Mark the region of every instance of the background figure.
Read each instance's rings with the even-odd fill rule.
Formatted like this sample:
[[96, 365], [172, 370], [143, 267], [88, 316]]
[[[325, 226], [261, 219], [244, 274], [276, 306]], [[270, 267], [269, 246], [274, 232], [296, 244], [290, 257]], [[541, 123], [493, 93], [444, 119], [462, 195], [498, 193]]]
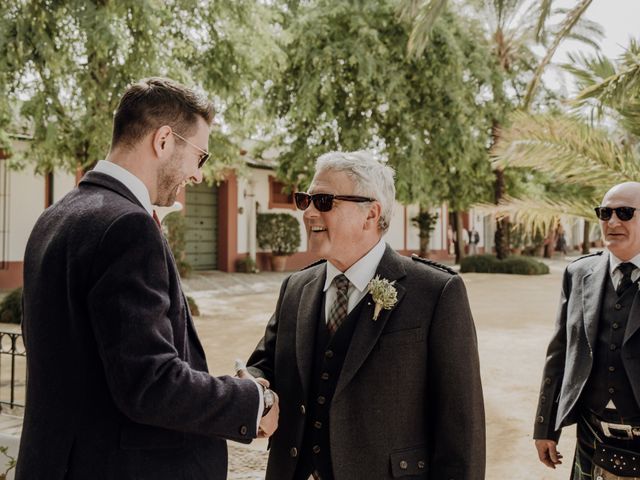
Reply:
[[[292, 275], [283, 282], [276, 310], [248, 364], [253, 376], [266, 378], [281, 395], [282, 424], [272, 439], [266, 478], [270, 480], [333, 480], [380, 480], [400, 477], [479, 480], [485, 477], [485, 424], [475, 329], [462, 279], [448, 268], [416, 257], [402, 257], [381, 239], [389, 225], [395, 194], [393, 171], [366, 152], [324, 154], [317, 161], [315, 175], [307, 193], [295, 193], [296, 205], [303, 210], [310, 250], [325, 260]], [[386, 308], [377, 312], [376, 301], [381, 302], [386, 297]], [[378, 278], [380, 290], [369, 285]]]
[[260, 415], [270, 407], [262, 402], [270, 397], [253, 380], [211, 376], [181, 286], [175, 262], [151, 205], [171, 206], [180, 188], [188, 181], [198, 183], [203, 179], [200, 169], [208, 158], [207, 147], [213, 112], [211, 102], [169, 79], [151, 78], [128, 87], [115, 114], [111, 150], [106, 161], [100, 161], [69, 194], [43, 213], [33, 229], [25, 252], [23, 329], [28, 358], [28, 393], [16, 475], [17, 480], [186, 479], [225, 479], [227, 461], [226, 438], [246, 443], [258, 435], [258, 421], [264, 436], [274, 431], [277, 421], [277, 403], [263, 419]]
[[480, 239], [480, 238], [479, 234], [475, 228], [473, 228], [469, 233], [470, 251], [470, 255], [477, 255], [477, 249]]
[[640, 478], [640, 341], [640, 307], [637, 283], [640, 272], [640, 217], [637, 211], [640, 206], [640, 183], [630, 182], [614, 186], [604, 197], [601, 207], [596, 208], [607, 252], [583, 257], [570, 264], [565, 272], [555, 332], [549, 345], [538, 405], [534, 434], [535, 442], [540, 460], [553, 469], [562, 459], [556, 448], [563, 427], [576, 423], [578, 440], [573, 467], [572, 480]]

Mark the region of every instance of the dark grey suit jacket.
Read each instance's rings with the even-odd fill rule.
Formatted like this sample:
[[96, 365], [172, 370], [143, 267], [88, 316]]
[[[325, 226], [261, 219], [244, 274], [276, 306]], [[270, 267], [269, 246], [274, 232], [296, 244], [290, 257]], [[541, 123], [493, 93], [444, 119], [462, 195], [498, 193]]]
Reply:
[[[459, 276], [399, 255], [388, 246], [376, 273], [395, 283], [399, 300], [392, 310], [383, 310], [376, 322], [372, 320], [374, 306], [369, 293], [355, 329], [330, 408], [330, 444], [335, 480], [379, 480], [395, 478], [477, 480], [485, 478], [485, 431], [483, 401], [475, 330], [463, 282]], [[327, 266], [320, 264], [289, 276], [282, 286], [276, 310], [267, 326], [266, 333], [249, 360], [250, 370], [255, 375], [267, 378], [280, 396], [280, 426], [272, 439], [266, 480], [289, 480], [293, 476], [300, 450], [304, 431], [306, 407], [313, 365], [314, 336], [320, 315]], [[407, 461], [406, 469], [400, 466]]]
[[24, 332], [27, 351], [28, 377], [27, 401], [16, 476], [17, 480], [186, 479], [225, 479], [227, 466], [226, 438], [247, 442], [255, 436], [259, 394], [253, 381], [210, 376], [182, 289], [172, 254], [157, 225], [128, 189], [112, 177], [90, 171], [75, 189], [41, 215], [34, 228], [26, 248], [24, 272]]
[[[539, 399], [534, 432], [534, 439], [559, 439], [562, 427], [576, 423], [576, 405], [591, 372], [593, 364], [593, 351], [596, 340], [601, 309], [606, 283], [610, 281], [608, 253], [583, 257], [570, 264], [566, 269], [564, 274], [561, 297], [554, 333], [548, 348]], [[622, 360], [636, 400], [640, 406], [640, 336], [638, 332], [640, 325], [640, 296], [636, 294], [631, 309], [621, 350]]]

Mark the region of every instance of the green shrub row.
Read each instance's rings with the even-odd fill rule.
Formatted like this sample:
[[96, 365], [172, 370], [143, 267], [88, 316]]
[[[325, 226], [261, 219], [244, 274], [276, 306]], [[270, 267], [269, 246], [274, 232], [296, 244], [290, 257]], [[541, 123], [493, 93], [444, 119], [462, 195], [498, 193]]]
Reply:
[[480, 273], [498, 273], [528, 275], [549, 274], [549, 267], [545, 264], [531, 257], [515, 256], [511, 256], [503, 260], [498, 259], [493, 255], [486, 254], [482, 255], [476, 255], [462, 258], [460, 272], [465, 273], [473, 272]]
[[17, 288], [9, 293], [0, 303], [0, 322], [5, 323], [9, 323], [20, 324], [22, 317], [22, 288]]

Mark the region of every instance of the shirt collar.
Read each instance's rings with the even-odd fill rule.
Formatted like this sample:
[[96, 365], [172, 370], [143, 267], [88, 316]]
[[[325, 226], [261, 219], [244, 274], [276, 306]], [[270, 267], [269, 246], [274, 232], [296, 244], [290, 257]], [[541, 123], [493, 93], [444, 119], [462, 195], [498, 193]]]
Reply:
[[380, 262], [385, 251], [386, 245], [382, 237], [379, 242], [364, 256], [343, 273], [330, 262], [326, 262], [326, 276], [324, 290], [326, 292], [332, 283], [334, 278], [339, 275], [344, 273], [351, 284], [353, 284], [361, 293], [367, 288], [369, 283], [374, 276]]
[[[623, 262], [611, 252], [609, 252], [609, 268], [610, 274], [614, 275], [613, 274], [618, 266]], [[638, 268], [640, 268], [640, 253], [631, 259], [626, 263], [632, 263]]]
[[145, 184], [135, 175], [126, 169], [110, 161], [104, 160], [100, 160], [96, 165], [93, 171], [108, 175], [123, 183], [133, 194], [151, 216], [153, 213], [153, 207], [151, 203], [149, 192]]

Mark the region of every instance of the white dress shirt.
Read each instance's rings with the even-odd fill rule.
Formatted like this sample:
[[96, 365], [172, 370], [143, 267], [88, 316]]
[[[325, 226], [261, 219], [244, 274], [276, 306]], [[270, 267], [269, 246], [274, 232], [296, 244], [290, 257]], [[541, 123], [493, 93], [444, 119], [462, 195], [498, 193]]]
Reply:
[[93, 171], [108, 175], [123, 183], [132, 193], [150, 215], [153, 215], [153, 207], [151, 203], [149, 192], [145, 184], [135, 175], [126, 169], [112, 162], [105, 160], [100, 160], [96, 165]]
[[[145, 184], [135, 175], [126, 169], [112, 162], [105, 160], [100, 160], [96, 165], [93, 171], [111, 176], [125, 185], [133, 194], [151, 216], [153, 215], [153, 207], [150, 198], [149, 192]], [[259, 408], [257, 418], [257, 428], [258, 430], [264, 409], [264, 398], [262, 386], [255, 382], [259, 394]]]
[[[612, 281], [615, 288], [617, 288], [623, 276], [622, 272], [617, 268], [620, 264], [625, 262], [616, 257], [613, 253], [609, 252], [609, 270]], [[640, 276], [640, 253], [625, 263], [632, 263], [636, 266], [631, 275], [632, 282], [636, 282]]]
[[383, 255], [385, 251], [386, 245], [382, 237], [379, 242], [364, 256], [344, 272], [340, 271], [336, 266], [329, 262], [326, 263], [326, 278], [324, 287], [325, 297], [325, 321], [327, 321], [331, 307], [335, 301], [337, 296], [337, 289], [333, 281], [336, 276], [344, 274], [350, 282], [348, 290], [348, 312], [350, 313], [368, 292], [368, 284], [373, 278]]

